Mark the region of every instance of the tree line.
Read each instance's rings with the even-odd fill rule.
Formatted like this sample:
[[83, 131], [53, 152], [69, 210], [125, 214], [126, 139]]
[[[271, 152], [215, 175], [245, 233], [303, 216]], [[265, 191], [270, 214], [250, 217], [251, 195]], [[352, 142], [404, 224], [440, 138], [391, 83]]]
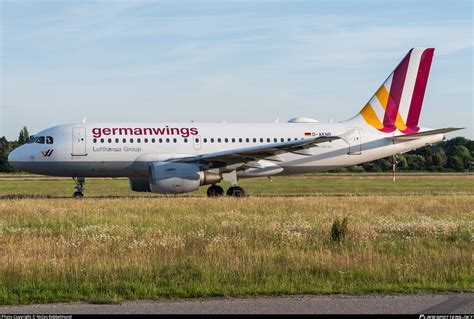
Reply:
[[[398, 155], [396, 158], [397, 163], [396, 166], [397, 170], [406, 171], [454, 172], [464, 172], [472, 170], [474, 163], [474, 141], [463, 137], [456, 137], [431, 146], [427, 146], [407, 153]], [[8, 163], [8, 154], [15, 148], [28, 142], [30, 135], [26, 126], [19, 132], [18, 140], [12, 141], [8, 141], [4, 136], [0, 138], [0, 172], [13, 172], [17, 171]], [[383, 172], [392, 170], [393, 157], [388, 157], [360, 165], [336, 170], [332, 172]]]

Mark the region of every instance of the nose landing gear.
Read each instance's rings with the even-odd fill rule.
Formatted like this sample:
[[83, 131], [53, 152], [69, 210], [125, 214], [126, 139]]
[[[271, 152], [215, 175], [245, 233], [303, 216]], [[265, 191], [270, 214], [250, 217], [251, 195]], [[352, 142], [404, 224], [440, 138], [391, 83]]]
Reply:
[[84, 184], [85, 186], [85, 178], [83, 177], [78, 177], [74, 178], [73, 176], [73, 180], [74, 180], [76, 184], [75, 188], [76, 190], [77, 191], [73, 193], [73, 198], [80, 199], [84, 198], [83, 191], [85, 189]]

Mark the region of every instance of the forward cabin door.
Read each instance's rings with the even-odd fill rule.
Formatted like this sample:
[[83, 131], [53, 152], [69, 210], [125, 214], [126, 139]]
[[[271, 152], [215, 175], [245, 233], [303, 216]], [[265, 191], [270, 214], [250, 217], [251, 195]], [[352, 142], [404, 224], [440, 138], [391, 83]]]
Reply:
[[87, 156], [86, 147], [86, 128], [84, 127], [73, 127], [72, 130], [72, 151], [71, 155], [74, 156]]
[[351, 155], [361, 155], [361, 138], [360, 129], [356, 127], [352, 127], [347, 129], [348, 136], [347, 137], [349, 143], [349, 147], [348, 154]]

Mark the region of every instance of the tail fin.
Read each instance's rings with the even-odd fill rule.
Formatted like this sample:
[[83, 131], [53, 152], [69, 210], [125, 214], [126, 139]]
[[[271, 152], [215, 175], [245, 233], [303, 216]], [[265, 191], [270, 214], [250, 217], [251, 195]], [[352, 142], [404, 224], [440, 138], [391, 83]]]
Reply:
[[382, 132], [390, 133], [398, 129], [403, 133], [408, 134], [416, 132], [419, 130], [418, 124], [429, 73], [434, 52], [434, 48], [412, 48], [392, 73], [356, 117], [360, 116], [370, 125]]

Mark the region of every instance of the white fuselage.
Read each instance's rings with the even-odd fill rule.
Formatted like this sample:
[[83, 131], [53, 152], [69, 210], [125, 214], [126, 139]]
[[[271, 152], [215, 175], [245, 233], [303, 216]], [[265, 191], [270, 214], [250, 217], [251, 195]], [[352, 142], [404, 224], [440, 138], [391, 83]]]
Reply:
[[[346, 134], [346, 138], [316, 145], [310, 149], [308, 154], [286, 153], [278, 155], [278, 160], [260, 160], [262, 167], [272, 168], [263, 170], [248, 168], [238, 170], [236, 175], [240, 178], [284, 174], [284, 175], [323, 171], [350, 166], [401, 153], [443, 140], [444, 134], [431, 135], [411, 141], [395, 143], [387, 138], [393, 135], [380, 132], [368, 126], [359, 127], [345, 123], [216, 123], [80, 123], [57, 126], [39, 132], [36, 136], [52, 137], [52, 144], [34, 143], [26, 144], [16, 149], [10, 154], [9, 161], [16, 167], [29, 172], [55, 176], [92, 177], [119, 177], [148, 176], [148, 168], [151, 163], [229, 150], [237, 150], [252, 146], [273, 144], [297, 139], [307, 139], [319, 136], [340, 136]], [[220, 172], [233, 169], [223, 167]]]

